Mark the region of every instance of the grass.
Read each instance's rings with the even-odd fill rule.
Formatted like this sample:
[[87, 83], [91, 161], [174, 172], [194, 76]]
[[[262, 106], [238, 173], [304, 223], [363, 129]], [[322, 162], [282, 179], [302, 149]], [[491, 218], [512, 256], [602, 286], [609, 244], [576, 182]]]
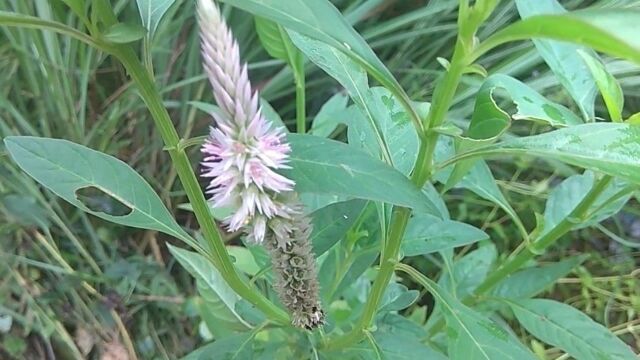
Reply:
[[[159, 233], [118, 227], [82, 213], [43, 189], [15, 167], [0, 147], [0, 315], [0, 359], [97, 357], [100, 352], [125, 353], [135, 350], [142, 359], [173, 359], [197, 347], [203, 340], [196, 309], [199, 300], [192, 279], [171, 259], [163, 243], [175, 241]], [[195, 228], [192, 214], [177, 207], [186, 200], [146, 110], [119, 65], [89, 47], [64, 37], [30, 30], [0, 28], [0, 137], [17, 134], [70, 139], [126, 161], [147, 179], [183, 225]], [[421, 1], [347, 0], [336, 2], [414, 99], [428, 100], [442, 68], [436, 57], [449, 58], [455, 37], [456, 1], [430, 1], [426, 7]], [[550, 290], [550, 296], [579, 308], [612, 329], [639, 339], [640, 277], [637, 271], [640, 255], [637, 248], [619, 244], [601, 230], [590, 228], [574, 232], [543, 259], [551, 262], [580, 252], [591, 255], [581, 267]], [[213, 100], [201, 69], [198, 39], [194, 32], [193, 6], [190, 1], [179, 0], [163, 21], [154, 40], [152, 55], [155, 75], [178, 130], [184, 138], [206, 134], [209, 118], [188, 102]], [[282, 62], [270, 60], [259, 44], [251, 17], [230, 8], [225, 9], [256, 84], [289, 125], [295, 123], [295, 99], [293, 77]], [[504, 192], [519, 213], [542, 212], [548, 191], [558, 180], [575, 172], [572, 168], [540, 160], [522, 159], [508, 165], [495, 160], [490, 164]], [[514, 75], [552, 99], [572, 107], [571, 101], [529, 43], [519, 43], [500, 49], [481, 61], [488, 70]], [[467, 192], [452, 191], [446, 197], [453, 218], [485, 228], [502, 253], [518, 246], [518, 231], [497, 207]], [[0, 10], [31, 14], [81, 27], [61, 1], [0, 0]], [[311, 119], [326, 100], [341, 89], [316, 67], [307, 65], [308, 113]], [[607, 67], [620, 81], [626, 93], [627, 115], [640, 110], [639, 70], [623, 61], [607, 59]], [[473, 109], [473, 94], [483, 79], [473, 75], [465, 77], [450, 117], [463, 125]], [[638, 201], [626, 206], [625, 215], [602, 225], [638, 245], [638, 234], [630, 234], [640, 223]], [[513, 3], [505, 1], [479, 33], [483, 37], [517, 18]], [[113, 1], [122, 20], [136, 21], [137, 12], [134, 1]], [[414, 265], [435, 277], [440, 272], [436, 262], [424, 261]], [[568, 9], [593, 4], [606, 7], [611, 1], [567, 1]], [[533, 216], [525, 216], [525, 227], [534, 228]], [[199, 160], [197, 149], [192, 148], [191, 160]], [[605, 117], [603, 105], [598, 103], [597, 113]], [[430, 298], [425, 294], [420, 304], [430, 304]], [[551, 359], [558, 349], [545, 349]]]

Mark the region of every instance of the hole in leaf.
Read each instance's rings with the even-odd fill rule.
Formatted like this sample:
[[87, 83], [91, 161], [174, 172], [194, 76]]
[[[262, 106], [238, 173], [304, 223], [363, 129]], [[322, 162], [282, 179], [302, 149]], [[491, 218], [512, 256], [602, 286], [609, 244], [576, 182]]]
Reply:
[[93, 186], [89, 186], [76, 190], [75, 194], [77, 199], [85, 206], [92, 211], [97, 212], [101, 212], [113, 216], [126, 216], [132, 212], [132, 208], [131, 208], [101, 189]]

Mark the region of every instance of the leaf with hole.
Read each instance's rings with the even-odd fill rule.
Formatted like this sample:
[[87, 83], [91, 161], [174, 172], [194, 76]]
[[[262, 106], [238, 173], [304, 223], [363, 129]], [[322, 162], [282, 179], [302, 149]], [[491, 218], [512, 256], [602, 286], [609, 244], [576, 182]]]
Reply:
[[[188, 243], [193, 243], [192, 239], [175, 221], [169, 212], [147, 182], [125, 163], [113, 157], [65, 140], [33, 137], [21, 137], [11, 136], [5, 138], [4, 142], [8, 151], [18, 166], [42, 185], [73, 205], [100, 218], [126, 226], [156, 230], [183, 240]], [[93, 188], [94, 194], [96, 190], [104, 197], [113, 199], [114, 203], [125, 207], [126, 215], [118, 216], [103, 212], [104, 208], [93, 210], [78, 197]]]
[[[297, 192], [325, 193], [383, 202], [412, 208], [438, 217], [439, 211], [435, 204], [401, 173], [378, 160], [344, 143], [309, 135], [289, 134], [288, 139], [292, 148], [290, 163], [292, 169], [285, 171], [287, 176], [295, 180]], [[350, 154], [346, 158], [343, 154]]]
[[622, 360], [627, 359], [632, 360], [637, 358], [629, 346], [623, 342], [606, 328], [591, 319], [580, 311], [569, 305], [546, 299], [531, 299], [529, 300], [507, 301], [521, 325], [534, 336], [551, 345], [558, 347], [577, 359], [593, 360], [610, 359]]
[[[581, 124], [581, 120], [568, 109], [563, 106], [549, 101], [530, 87], [516, 79], [506, 75], [496, 74], [487, 78], [477, 93], [472, 118], [467, 133], [456, 142], [456, 152], [461, 153], [482, 147], [495, 142], [511, 125], [511, 120], [529, 120], [546, 124], [556, 127], [560, 127]], [[450, 188], [457, 184], [468, 172], [476, 161], [466, 160], [456, 164], [446, 183], [446, 188]], [[505, 90], [508, 98], [517, 106], [516, 114], [510, 115], [497, 104], [495, 92], [499, 89]]]

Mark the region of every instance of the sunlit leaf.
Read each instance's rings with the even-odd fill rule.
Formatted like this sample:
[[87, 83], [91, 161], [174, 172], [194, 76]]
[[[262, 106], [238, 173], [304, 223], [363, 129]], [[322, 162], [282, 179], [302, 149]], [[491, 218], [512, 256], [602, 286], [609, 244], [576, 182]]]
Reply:
[[619, 339], [606, 328], [592, 320], [586, 315], [569, 305], [546, 299], [531, 299], [529, 300], [520, 300], [516, 302], [508, 302], [522, 326], [532, 334], [541, 340], [549, 344], [560, 348], [577, 359], [594, 360], [606, 359], [627, 360], [638, 359], [630, 347]]
[[419, 211], [438, 216], [439, 212], [436, 206], [404, 175], [378, 160], [344, 143], [308, 135], [290, 134], [288, 138], [292, 146], [291, 161], [292, 170], [287, 170], [286, 174], [296, 181], [296, 189], [300, 192], [327, 193], [383, 202], [413, 208]]

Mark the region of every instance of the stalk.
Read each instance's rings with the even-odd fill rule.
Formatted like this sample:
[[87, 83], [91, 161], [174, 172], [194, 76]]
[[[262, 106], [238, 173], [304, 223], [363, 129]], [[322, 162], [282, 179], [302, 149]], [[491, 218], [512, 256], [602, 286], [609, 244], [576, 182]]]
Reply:
[[[433, 129], [441, 124], [445, 119], [462, 76], [467, 65], [464, 35], [459, 33], [450, 66], [442, 80], [437, 85], [430, 110], [426, 118], [420, 125], [426, 130], [420, 135], [421, 141], [417, 160], [411, 178], [412, 182], [421, 189], [432, 174], [434, 156], [438, 135]], [[333, 350], [343, 348], [356, 343], [363, 339], [376, 313], [383, 295], [396, 268], [399, 252], [406, 227], [411, 214], [411, 209], [402, 207], [394, 207], [388, 238], [386, 245], [381, 253], [380, 268], [373, 284], [371, 292], [367, 301], [362, 315], [351, 331], [346, 334], [326, 343], [326, 349]]]
[[273, 320], [282, 324], [289, 324], [289, 318], [286, 312], [276, 306], [261, 294], [250, 287], [238, 274], [226, 249], [222, 238], [212, 218], [206, 201], [187, 155], [181, 145], [180, 139], [176, 130], [158, 92], [154, 82], [146, 68], [141, 64], [131, 49], [118, 49], [113, 53], [122, 63], [139, 89], [140, 94], [148, 108], [159, 130], [189, 200], [193, 207], [193, 211], [212, 252], [211, 258], [225, 280], [236, 293], [257, 307]]

